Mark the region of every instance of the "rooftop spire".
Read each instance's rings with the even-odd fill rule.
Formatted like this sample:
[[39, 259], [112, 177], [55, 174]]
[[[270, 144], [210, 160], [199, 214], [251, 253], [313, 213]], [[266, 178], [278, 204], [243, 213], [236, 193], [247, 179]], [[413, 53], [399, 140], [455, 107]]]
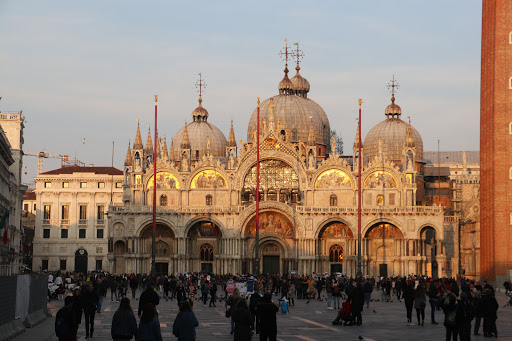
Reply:
[[409, 123], [407, 126], [405, 140], [405, 147], [415, 148], [415, 142], [411, 124], [410, 121], [410, 117], [408, 117], [409, 119]]
[[185, 122], [184, 132], [181, 143], [181, 148], [184, 149], [189, 149], [191, 148], [190, 144], [190, 140], [189, 139], [187, 126], [186, 119]]
[[197, 108], [193, 111], [192, 115], [193, 117], [193, 121], [205, 121], [206, 123], [208, 116], [208, 111], [204, 108], [202, 106], [202, 93], [206, 87], [206, 83], [202, 77], [202, 73], [199, 73], [199, 79], [196, 83], [195, 85], [198, 90], [199, 95], [199, 99], [198, 100], [199, 104]]
[[165, 134], [163, 140], [162, 138], [161, 149], [161, 157], [165, 159], [168, 159], [168, 151], [166, 142], [166, 138]]
[[138, 118], [137, 120], [137, 130], [135, 140], [133, 147], [133, 149], [143, 149], [142, 140], [141, 141], [140, 124]]
[[174, 161], [174, 139], [172, 139], [171, 142], [169, 156], [169, 161]]
[[305, 78], [300, 75], [300, 60], [303, 58], [304, 54], [299, 48], [299, 43], [294, 43], [296, 46], [296, 51], [292, 55], [296, 58], [297, 64], [296, 68], [297, 74], [291, 79], [292, 85], [292, 89], [294, 94], [302, 97], [307, 98], [307, 94], [310, 90], [310, 84]]
[[304, 53], [299, 49], [299, 44], [298, 42], [293, 44], [296, 45], [296, 50], [293, 54], [293, 56], [296, 60], [297, 64], [296, 68], [297, 72], [297, 74], [299, 74], [300, 66], [300, 62], [303, 58], [304, 57]]
[[395, 96], [394, 96], [396, 92], [399, 87], [399, 85], [396, 81], [393, 73], [393, 77], [390, 83], [388, 83], [387, 87], [390, 91], [392, 95], [391, 100], [391, 104], [387, 106], [386, 110], [385, 111], [385, 115], [389, 118], [394, 119], [392, 118], [397, 118], [399, 119], [402, 113], [401, 110], [400, 106], [398, 106], [395, 102]]
[[129, 141], [127, 153], [125, 160], [124, 166], [132, 166], [133, 160], [132, 161], [132, 156], [130, 147], [130, 143]]
[[231, 147], [236, 147], [236, 142], [233, 125], [233, 121], [231, 118], [231, 126], [228, 139], [228, 146]]
[[148, 155], [153, 155], [153, 147], [152, 142], [150, 129], [150, 125], [148, 125], [148, 134], [146, 143], [145, 148], [145, 154]]
[[285, 39], [285, 47], [281, 50], [279, 54], [281, 57], [285, 62], [285, 67], [284, 72], [285, 74], [283, 78], [279, 84], [279, 94], [291, 94], [292, 92], [292, 84], [288, 76], [288, 59], [294, 54], [288, 50], [287, 39]]

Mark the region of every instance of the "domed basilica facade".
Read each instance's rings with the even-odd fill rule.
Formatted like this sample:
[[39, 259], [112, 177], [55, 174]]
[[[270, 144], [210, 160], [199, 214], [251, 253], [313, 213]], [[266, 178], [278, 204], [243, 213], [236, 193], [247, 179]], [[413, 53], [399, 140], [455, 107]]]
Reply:
[[[237, 143], [232, 125], [227, 138], [210, 120], [209, 113], [202, 105], [202, 97], [192, 115], [192, 120], [176, 133], [168, 147], [163, 138], [153, 147], [150, 132], [144, 146], [138, 126], [134, 146], [129, 146], [124, 167], [123, 205], [109, 207], [109, 260], [112, 273], [148, 273], [151, 269], [153, 187], [156, 183], [156, 271], [160, 273], [182, 273], [194, 271], [207, 271], [219, 274], [251, 273], [255, 271], [255, 258], [257, 248], [261, 272], [282, 274], [294, 271], [300, 274], [343, 272], [352, 277], [356, 272], [358, 229], [358, 138], [354, 142], [353, 156], [338, 155], [335, 150], [336, 140], [331, 137], [328, 117], [320, 105], [309, 97], [310, 84], [301, 74], [298, 64], [295, 76], [289, 79], [287, 66], [276, 95], [260, 103], [260, 137], [257, 145], [257, 107], [253, 112], [248, 125], [247, 140]], [[362, 244], [361, 257], [363, 274], [371, 276], [390, 276], [414, 274], [425, 274], [437, 277], [445, 275], [447, 261], [443, 211], [442, 206], [426, 206], [418, 198], [423, 168], [423, 143], [419, 132], [401, 118], [402, 112], [393, 95], [392, 102], [385, 110], [385, 119], [368, 133], [362, 146], [362, 219], [361, 228]], [[256, 164], [258, 147], [260, 155], [260, 192], [256, 194]], [[259, 241], [256, 245], [256, 198], [259, 194]], [[157, 160], [156, 182], [153, 175], [153, 157]]]

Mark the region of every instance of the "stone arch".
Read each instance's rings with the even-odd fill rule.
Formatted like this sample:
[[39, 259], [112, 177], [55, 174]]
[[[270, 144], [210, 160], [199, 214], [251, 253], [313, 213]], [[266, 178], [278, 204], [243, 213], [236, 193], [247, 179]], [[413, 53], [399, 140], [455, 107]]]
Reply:
[[[279, 248], [281, 253], [281, 257], [286, 258], [288, 258], [291, 254], [292, 256], [292, 251], [289, 247], [285, 241], [275, 236], [266, 236], [262, 238], [260, 238], [259, 245], [260, 249], [261, 249], [266, 245], [271, 243], [276, 244]], [[254, 242], [248, 251], [248, 255], [253, 258], [255, 257], [255, 252], [256, 244], [255, 246]], [[260, 251], [260, 256], [262, 255]]]
[[320, 239], [321, 238], [321, 234], [329, 224], [338, 222], [343, 224], [346, 225], [352, 234], [352, 236], [357, 236], [357, 232], [354, 232], [349, 223], [349, 222], [341, 217], [332, 217], [324, 220], [319, 224], [314, 234], [314, 238], [316, 239]]
[[[351, 190], [357, 186], [357, 179], [353, 176], [352, 172], [348, 170], [343, 167], [328, 165], [326, 165], [321, 167], [316, 171], [312, 177], [313, 180], [311, 185], [315, 187], [315, 189], [324, 189], [328, 190], [337, 189], [344, 189]], [[321, 187], [317, 187], [317, 182], [330, 174], [328, 173], [336, 173], [343, 176], [347, 178], [348, 181], [344, 181], [343, 184], [349, 184], [342, 186], [336, 185], [328, 187], [323, 186]]]
[[193, 227], [198, 223], [202, 222], [203, 221], [213, 223], [218, 229], [220, 233], [220, 237], [221, 237], [225, 234], [225, 230], [223, 226], [220, 222], [220, 221], [212, 217], [208, 216], [199, 216], [195, 218], [188, 221], [183, 230], [183, 235], [181, 236], [185, 238], [188, 237], [191, 231], [192, 227]]
[[402, 231], [398, 227], [393, 224], [384, 222], [378, 222], [373, 224], [369, 229], [365, 231], [364, 236], [365, 239], [404, 239], [404, 235]]
[[214, 259], [214, 247], [209, 243], [203, 243], [200, 247], [200, 261], [207, 262], [212, 262]]
[[342, 246], [338, 244], [332, 244], [329, 248], [329, 262], [332, 263], [341, 263], [343, 262], [344, 254], [344, 250]]
[[114, 244], [114, 255], [121, 255], [125, 253], [126, 253], [126, 245], [124, 241], [122, 240], [117, 240]]
[[377, 218], [369, 222], [364, 226], [362, 226], [361, 232], [362, 238], [366, 238], [366, 236], [369, 230], [376, 225], [380, 223], [389, 224], [393, 225], [395, 227], [400, 230], [400, 231], [404, 237], [407, 235], [406, 231], [401, 226], [398, 222], [393, 219], [387, 218]]
[[436, 238], [438, 240], [442, 240], [444, 237], [443, 229], [438, 228], [435, 224], [427, 223], [425, 223], [418, 228], [416, 232], [416, 237], [417, 239], [421, 239], [422, 235], [422, 233], [426, 228], [430, 228], [434, 229]]
[[[265, 151], [260, 151], [260, 162], [266, 160], [276, 160], [284, 162], [294, 169], [299, 179], [301, 187], [305, 187], [306, 183], [306, 170], [304, 164], [301, 162], [299, 162], [299, 167], [297, 167], [297, 156], [292, 156], [284, 153]], [[254, 155], [253, 157], [245, 158], [240, 165], [237, 173], [239, 174], [235, 179], [233, 186], [238, 189], [243, 190], [244, 181], [251, 168], [256, 165], [256, 158]]]
[[[188, 178], [186, 184], [188, 189], [201, 189], [201, 187], [197, 187], [193, 188], [193, 182], [195, 177], [201, 173], [205, 172], [209, 174], [214, 172], [221, 176], [223, 182], [224, 182], [223, 186], [219, 187], [218, 185], [217, 189], [221, 190], [223, 189], [227, 189], [231, 188], [232, 183], [231, 185], [229, 178], [229, 176], [221, 169], [217, 169], [210, 166], [206, 167], [203, 167], [192, 172]], [[214, 187], [212, 186], [210, 187], [205, 187], [203, 188], [209, 189]], [[216, 179], [219, 180], [221, 179]]]
[[[161, 173], [169, 173], [169, 174], [176, 182], [175, 186], [176, 187], [172, 188], [171, 183], [170, 185], [171, 189], [183, 189], [183, 188], [185, 184], [181, 181], [178, 173], [173, 169], [165, 168], [159, 169], [157, 168], [157, 181], [159, 180], [158, 175]], [[145, 191], [148, 191], [148, 186], [150, 181], [153, 177], [153, 172], [146, 172], [143, 177], [143, 182], [144, 187], [143, 187]], [[161, 189], [157, 187], [157, 191], [161, 190]]]
[[[260, 239], [264, 233], [265, 235], [286, 238], [295, 239], [297, 235], [297, 231], [293, 223], [293, 218], [286, 213], [278, 209], [272, 208], [260, 208], [260, 224], [264, 228], [260, 228]], [[242, 238], [249, 238], [255, 236], [255, 225], [256, 211], [254, 213], [248, 216], [245, 221], [240, 232]]]
[[[178, 235], [174, 226], [168, 219], [162, 217], [158, 217], [157, 216], [156, 221], [157, 226], [162, 225], [168, 227], [176, 238]], [[139, 224], [134, 234], [136, 236], [140, 236], [142, 232], [148, 225], [152, 227], [152, 217], [147, 217], [141, 222]]]

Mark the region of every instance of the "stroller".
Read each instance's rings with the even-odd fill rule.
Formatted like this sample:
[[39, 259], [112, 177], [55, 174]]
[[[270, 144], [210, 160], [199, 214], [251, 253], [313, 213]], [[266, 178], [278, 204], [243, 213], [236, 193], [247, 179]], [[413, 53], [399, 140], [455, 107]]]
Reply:
[[332, 323], [334, 325], [343, 325], [348, 326], [346, 325], [351, 325], [351, 319], [352, 321], [351, 314], [351, 304], [347, 299], [342, 305], [342, 309], [340, 309], [336, 318]]

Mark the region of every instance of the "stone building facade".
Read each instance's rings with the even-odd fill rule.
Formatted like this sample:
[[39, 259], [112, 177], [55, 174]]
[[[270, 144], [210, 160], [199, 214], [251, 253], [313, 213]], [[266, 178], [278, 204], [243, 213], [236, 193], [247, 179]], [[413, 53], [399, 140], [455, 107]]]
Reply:
[[19, 273], [22, 265], [22, 237], [23, 233], [22, 218], [22, 202], [23, 194], [27, 187], [21, 183], [22, 164], [22, 149], [24, 141], [23, 137], [24, 123], [25, 119], [21, 111], [18, 112], [0, 112], [0, 152], [2, 156], [0, 164], [0, 218], [4, 217], [7, 211], [5, 226], [7, 231], [1, 229], [0, 256], [0, 275], [7, 275]]
[[509, 270], [508, 276], [512, 277], [512, 152], [510, 146], [512, 142], [512, 65], [509, 61], [512, 56], [512, 4], [505, 0], [484, 0], [482, 14], [481, 90], [481, 103], [480, 107], [481, 115], [480, 135], [481, 155], [481, 219], [486, 223], [482, 227], [480, 235], [481, 245], [481, 272], [483, 277], [496, 282], [497, 286], [501, 288]]
[[36, 186], [34, 191], [36, 195], [35, 203], [31, 200], [27, 200], [27, 207], [29, 211], [35, 206], [36, 210], [35, 229], [33, 243], [33, 271], [54, 270], [85, 272], [92, 270], [108, 270], [108, 243], [109, 227], [106, 213], [109, 206], [121, 205], [123, 177], [122, 171], [112, 167], [92, 167], [68, 166], [39, 174], [35, 179]]
[[[258, 247], [262, 272], [281, 273], [296, 271], [300, 274], [331, 272], [344, 272], [354, 276], [356, 269], [358, 227], [357, 190], [358, 138], [354, 142], [354, 157], [341, 156], [335, 153], [336, 139], [331, 139], [328, 117], [320, 105], [309, 98], [310, 83], [301, 75], [298, 63], [296, 75], [289, 79], [287, 64], [284, 77], [279, 86], [279, 94], [260, 103], [260, 135], [257, 147], [257, 107], [250, 118], [246, 141], [237, 142], [232, 124], [227, 140], [209, 120], [209, 112], [203, 107], [201, 95], [199, 105], [192, 113], [192, 122], [183, 127], [173, 138], [169, 150], [166, 140], [160, 139], [154, 149], [150, 132], [145, 146], [138, 126], [134, 146], [129, 146], [124, 167], [123, 206], [109, 207], [109, 242], [112, 246], [109, 258], [111, 271], [118, 273], [151, 271], [152, 224], [153, 158], [157, 158], [156, 193], [156, 271], [160, 273], [180, 273], [203, 270], [218, 273], [242, 273], [255, 271], [255, 254]], [[363, 273], [372, 276], [389, 276], [419, 273], [442, 277], [449, 271], [445, 248], [453, 247], [444, 242], [444, 215], [442, 206], [425, 206], [418, 199], [418, 183], [423, 171], [423, 143], [419, 132], [401, 118], [402, 110], [395, 102], [394, 93], [391, 104], [385, 109], [385, 119], [370, 131], [364, 140], [362, 155], [362, 249]], [[259, 222], [259, 245], [255, 241], [256, 194], [260, 197]], [[258, 147], [260, 154], [260, 192], [256, 193], [256, 156]]]

